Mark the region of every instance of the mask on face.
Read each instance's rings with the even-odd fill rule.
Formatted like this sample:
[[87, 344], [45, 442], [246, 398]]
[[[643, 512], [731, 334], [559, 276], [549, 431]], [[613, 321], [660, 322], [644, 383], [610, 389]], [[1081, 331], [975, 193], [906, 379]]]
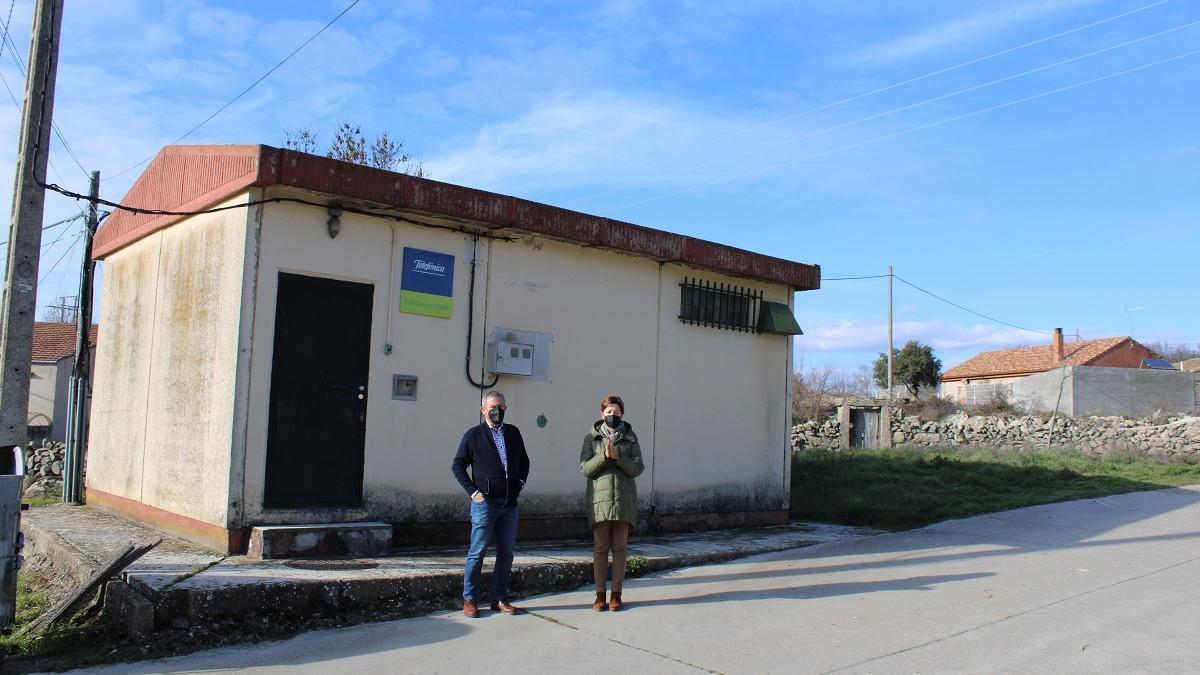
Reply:
[[490, 422], [495, 425], [499, 425], [503, 423], [505, 412], [504, 410], [498, 407], [489, 409], [487, 415]]
[[609, 428], [616, 429], [621, 425], [621, 416], [617, 415], [607, 415], [603, 418], [605, 423]]

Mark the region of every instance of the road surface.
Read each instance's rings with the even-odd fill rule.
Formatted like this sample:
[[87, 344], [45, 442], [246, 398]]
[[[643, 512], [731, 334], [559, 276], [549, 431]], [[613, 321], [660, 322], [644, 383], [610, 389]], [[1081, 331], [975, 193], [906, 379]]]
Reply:
[[88, 672], [123, 673], [241, 670], [259, 673], [465, 673], [472, 672], [586, 673], [1052, 672], [1200, 672], [1200, 487], [1149, 492], [1036, 507], [938, 524], [923, 529], [826, 544], [633, 580], [626, 585], [626, 611], [597, 613], [590, 610], [591, 589], [523, 600], [530, 613], [515, 617], [486, 613], [475, 621], [454, 613], [305, 634], [283, 642], [224, 648], [166, 660], [112, 666]]

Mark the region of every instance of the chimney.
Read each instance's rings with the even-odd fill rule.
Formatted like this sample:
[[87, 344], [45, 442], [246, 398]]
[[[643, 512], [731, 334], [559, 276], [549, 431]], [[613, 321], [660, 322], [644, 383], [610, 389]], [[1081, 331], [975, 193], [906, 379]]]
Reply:
[[1063, 334], [1061, 328], [1055, 328], [1054, 330], [1052, 347], [1053, 361], [1056, 366], [1064, 359], [1064, 351]]

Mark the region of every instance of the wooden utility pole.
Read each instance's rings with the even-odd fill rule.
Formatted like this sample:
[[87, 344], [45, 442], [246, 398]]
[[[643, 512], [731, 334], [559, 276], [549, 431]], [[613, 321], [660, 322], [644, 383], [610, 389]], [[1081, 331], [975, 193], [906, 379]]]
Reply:
[[67, 434], [64, 460], [63, 501], [69, 504], [81, 504], [83, 488], [83, 461], [86, 438], [86, 428], [88, 392], [90, 387], [90, 342], [94, 263], [91, 258], [93, 238], [98, 225], [99, 171], [93, 171], [91, 177], [83, 256], [80, 274], [79, 300], [76, 315], [77, 325], [76, 348], [69, 388]]
[[888, 273], [888, 331], [887, 354], [887, 397], [889, 401], [893, 399], [893, 267], [889, 264]]
[[28, 403], [32, 348], [32, 335], [36, 301], [45, 191], [44, 187], [48, 161], [63, 0], [36, 0], [14, 187], [12, 214], [8, 239], [9, 244], [0, 315], [0, 457], [11, 455], [11, 448], [27, 441]]

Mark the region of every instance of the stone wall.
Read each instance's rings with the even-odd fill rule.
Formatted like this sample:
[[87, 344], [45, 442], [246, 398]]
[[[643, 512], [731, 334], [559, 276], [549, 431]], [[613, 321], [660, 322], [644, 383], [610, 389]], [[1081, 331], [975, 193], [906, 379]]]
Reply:
[[[1157, 418], [1086, 417], [1082, 418], [1035, 416], [982, 416], [960, 412], [937, 421], [927, 421], [895, 410], [891, 417], [892, 440], [896, 447], [920, 448], [941, 447], [983, 447], [1004, 450], [1029, 450], [1055, 448], [1076, 450], [1092, 455], [1130, 453], [1175, 462], [1200, 463], [1200, 416], [1161, 416]], [[805, 421], [792, 428], [792, 445], [795, 450], [809, 448], [838, 449], [843, 446], [840, 439], [840, 424], [835, 416], [821, 421]]]
[[28, 497], [40, 495], [53, 495], [61, 493], [65, 451], [65, 443], [44, 440], [39, 444], [31, 444], [25, 448], [26, 479], [23, 495]]

